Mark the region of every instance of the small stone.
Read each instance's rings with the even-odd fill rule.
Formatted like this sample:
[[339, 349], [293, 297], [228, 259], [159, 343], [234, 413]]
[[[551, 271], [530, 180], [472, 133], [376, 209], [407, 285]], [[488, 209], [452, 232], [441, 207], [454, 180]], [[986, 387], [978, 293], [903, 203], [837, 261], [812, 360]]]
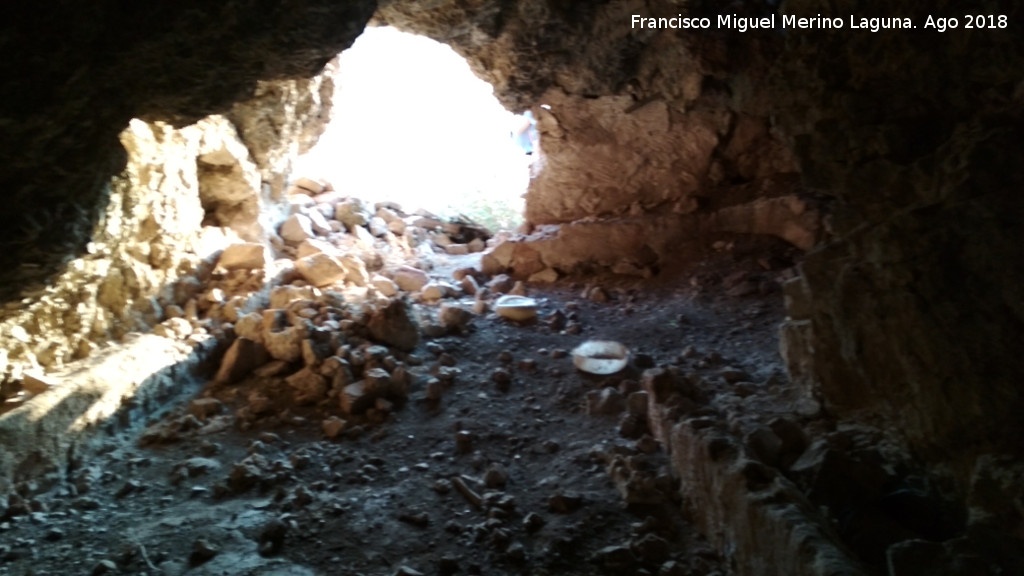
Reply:
[[128, 480], [115, 494], [115, 498], [122, 498], [130, 494], [138, 491], [142, 489], [142, 484], [137, 481], [133, 480]]
[[218, 265], [228, 270], [243, 269], [262, 269], [267, 263], [266, 252], [264, 247], [260, 244], [252, 243], [231, 244], [223, 250], [218, 261]]
[[750, 376], [745, 371], [729, 366], [731, 367], [726, 367], [719, 371], [719, 375], [727, 382], [731, 384], [742, 381], [750, 381]]
[[646, 417], [649, 406], [649, 397], [647, 391], [637, 391], [627, 395], [627, 409], [630, 415], [641, 417]]
[[455, 439], [456, 453], [461, 454], [467, 454], [471, 452], [473, 448], [473, 435], [469, 432], [464, 430], [456, 432]]
[[427, 400], [434, 402], [438, 401], [442, 398], [443, 392], [443, 384], [436, 378], [431, 378], [426, 382], [425, 389], [425, 396]]
[[311, 238], [302, 242], [296, 249], [296, 259], [300, 259], [315, 254], [321, 253], [337, 257], [341, 252], [331, 243], [321, 239]]
[[452, 274], [453, 280], [460, 281], [467, 277], [476, 277], [479, 273], [475, 268], [471, 267], [464, 268], [460, 268], [455, 270]]
[[761, 462], [769, 466], [778, 466], [783, 447], [782, 441], [770, 427], [760, 426], [746, 435], [745, 439], [745, 443], [752, 454]]
[[194, 457], [186, 460], [181, 464], [181, 468], [187, 472], [188, 477], [193, 478], [214, 473], [220, 469], [221, 465], [219, 461], [213, 459], [200, 457]]
[[419, 342], [419, 331], [416, 324], [410, 317], [410, 312], [403, 299], [392, 299], [387, 306], [373, 315], [367, 325], [370, 336], [373, 340], [390, 345], [407, 352], [413, 350]]
[[680, 562], [669, 560], [661, 565], [658, 572], [658, 576], [687, 576], [694, 573]]
[[422, 290], [430, 281], [429, 276], [421, 270], [407, 266], [401, 266], [395, 272], [393, 279], [399, 288], [407, 292], [417, 292]]
[[250, 374], [254, 369], [266, 362], [267, 358], [267, 351], [261, 344], [247, 338], [237, 338], [225, 354], [214, 380], [219, 383], [230, 384], [238, 381]]
[[549, 510], [555, 513], [564, 514], [570, 513], [582, 507], [584, 500], [579, 494], [571, 493], [557, 493], [549, 498], [548, 503]]
[[311, 366], [308, 366], [285, 379], [286, 383], [294, 390], [296, 403], [300, 404], [310, 404], [318, 402], [326, 397], [328, 389], [328, 384], [326, 379], [315, 371]]
[[592, 287], [586, 295], [586, 298], [593, 302], [598, 303], [604, 303], [608, 301], [609, 297], [607, 293], [603, 288], [599, 287]]
[[38, 373], [25, 372], [22, 379], [21, 384], [22, 389], [31, 394], [39, 394], [48, 390], [57, 385], [52, 379]]
[[471, 275], [467, 275], [460, 280], [459, 283], [464, 293], [471, 295], [476, 295], [479, 290], [479, 286], [475, 278]]
[[517, 564], [523, 564], [527, 559], [526, 552], [522, 543], [518, 542], [514, 542], [508, 546], [505, 552], [507, 558], [510, 561]]
[[534, 512], [530, 512], [524, 517], [523, 522], [524, 529], [529, 533], [534, 533], [541, 529], [546, 523], [543, 517]]
[[260, 377], [265, 378], [277, 376], [281, 375], [288, 371], [290, 364], [284, 360], [274, 360], [252, 371], [254, 375]]
[[91, 572], [92, 576], [98, 576], [117, 573], [118, 569], [117, 564], [110, 560], [105, 560], [100, 561], [93, 569]]
[[483, 478], [484, 483], [487, 488], [496, 489], [502, 489], [505, 487], [507, 480], [507, 474], [503, 466], [498, 463], [493, 463], [488, 466]]
[[295, 262], [295, 268], [303, 278], [313, 286], [322, 287], [345, 281], [350, 272], [339, 260], [325, 253], [318, 253], [301, 258]]
[[399, 219], [388, 221], [387, 226], [389, 231], [393, 234], [397, 236], [401, 236], [405, 233], [407, 226], [405, 222]]
[[377, 274], [372, 277], [369, 284], [382, 295], [390, 298], [396, 295], [398, 291], [398, 285], [392, 280], [381, 275]]
[[440, 284], [434, 282], [430, 282], [421, 288], [421, 297], [427, 301], [434, 301], [442, 299], [444, 296], [444, 290]]
[[216, 556], [220, 551], [219, 547], [212, 544], [205, 539], [199, 538], [193, 544], [192, 551], [189, 558], [189, 562], [190, 566], [196, 566], [210, 560]]
[[343, 224], [350, 231], [367, 224], [367, 220], [366, 214], [360, 201], [354, 199], [350, 199], [337, 204], [335, 210], [335, 219]]
[[293, 214], [282, 224], [279, 230], [280, 237], [288, 244], [292, 246], [297, 246], [307, 239], [315, 237], [312, 228], [312, 223], [308, 216], [301, 214]]
[[453, 367], [443, 366], [437, 370], [437, 378], [448, 385], [453, 384], [455, 380], [461, 373], [461, 369]]
[[742, 297], [754, 294], [760, 291], [759, 283], [752, 280], [746, 280], [735, 285], [727, 290], [726, 295], [733, 297]]
[[377, 237], [384, 237], [389, 231], [387, 223], [384, 219], [378, 216], [372, 216], [369, 220], [367, 225], [371, 234]]
[[472, 312], [458, 305], [446, 303], [442, 304], [438, 312], [438, 322], [448, 333], [462, 333], [474, 316]]
[[514, 282], [507, 274], [498, 274], [491, 279], [488, 283], [487, 286], [490, 291], [496, 293], [506, 293], [513, 288]]
[[393, 411], [394, 406], [392, 402], [384, 398], [376, 398], [374, 405], [374, 409], [379, 413], [383, 414], [387, 414]]
[[269, 556], [279, 553], [284, 544], [284, 540], [289, 530], [289, 525], [280, 519], [273, 519], [268, 522], [262, 527], [258, 536], [258, 550], [261, 556]]
[[345, 387], [340, 395], [340, 406], [343, 412], [347, 414], [357, 415], [365, 412], [374, 405], [375, 398], [366, 392], [364, 381], [359, 381]]
[[430, 522], [429, 514], [426, 512], [419, 512], [415, 513], [403, 513], [398, 516], [398, 520], [421, 528], [424, 528], [428, 526]]
[[394, 574], [394, 576], [425, 576], [424, 573], [407, 566], [402, 565], [398, 568]]
[[434, 491], [440, 494], [447, 494], [452, 490], [452, 485], [450, 481], [444, 478], [436, 480], [433, 486]]
[[322, 429], [326, 437], [330, 439], [335, 439], [343, 432], [347, 424], [347, 421], [336, 416], [332, 416], [322, 421]]
[[588, 415], [594, 416], [601, 415], [616, 415], [622, 412], [625, 408], [625, 399], [621, 393], [615, 388], [611, 387], [606, 387], [599, 391], [593, 390], [586, 394], [587, 410]]
[[444, 556], [439, 560], [438, 567], [438, 572], [439, 576], [454, 576], [459, 570], [459, 563], [457, 558], [452, 556]]
[[647, 454], [654, 454], [658, 449], [658, 443], [652, 436], [645, 434], [635, 444], [637, 450], [642, 453]]
[[290, 191], [297, 188], [296, 192], [303, 193], [312, 196], [320, 195], [325, 189], [324, 185], [321, 183], [306, 177], [299, 177], [292, 185], [293, 188]]
[[493, 371], [491, 378], [495, 383], [498, 390], [502, 392], [506, 392], [509, 390], [512, 378], [508, 370], [500, 368]]
[[559, 277], [558, 271], [552, 268], [547, 268], [529, 276], [528, 281], [532, 283], [552, 283], [557, 281]]
[[486, 314], [489, 308], [488, 303], [484, 300], [479, 298], [474, 301], [472, 310], [474, 314], [478, 315], [478, 316]]
[[391, 376], [387, 371], [381, 368], [374, 368], [364, 372], [364, 386], [366, 393], [377, 396], [388, 396], [391, 391]]
[[634, 571], [636, 560], [629, 548], [622, 546], [608, 546], [597, 551], [594, 555], [594, 560], [602, 564], [606, 571], [610, 573], [619, 574], [635, 573]]
[[950, 562], [949, 554], [941, 543], [915, 539], [909, 539], [892, 545], [887, 551], [888, 573], [894, 576], [919, 576], [948, 573]]

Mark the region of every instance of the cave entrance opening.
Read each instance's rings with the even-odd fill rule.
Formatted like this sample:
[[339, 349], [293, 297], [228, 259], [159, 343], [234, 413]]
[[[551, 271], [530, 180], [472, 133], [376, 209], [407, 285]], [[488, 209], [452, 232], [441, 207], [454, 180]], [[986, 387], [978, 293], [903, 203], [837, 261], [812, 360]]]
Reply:
[[521, 223], [531, 157], [513, 139], [511, 133], [522, 120], [503, 107], [494, 96], [490, 85], [473, 74], [467, 62], [448, 46], [422, 36], [405, 33], [389, 27], [368, 27], [355, 43], [340, 56], [332, 118], [316, 146], [297, 160], [294, 177], [306, 176], [329, 181], [338, 192], [374, 202], [387, 201], [399, 203], [407, 213], [422, 208], [440, 216], [454, 218], [463, 215], [494, 230], [515, 228]]

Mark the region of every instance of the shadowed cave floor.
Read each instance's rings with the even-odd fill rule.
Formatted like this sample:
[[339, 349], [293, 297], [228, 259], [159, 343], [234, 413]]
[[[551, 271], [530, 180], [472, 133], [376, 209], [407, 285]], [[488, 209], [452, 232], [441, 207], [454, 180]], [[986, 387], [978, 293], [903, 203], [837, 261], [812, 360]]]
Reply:
[[[776, 330], [783, 313], [777, 280], [786, 270], [765, 271], [765, 258], [721, 254], [697, 268], [650, 281], [608, 278], [589, 281], [606, 289], [610, 301], [597, 303], [581, 296], [584, 284], [530, 285], [530, 295], [541, 300], [540, 319], [559, 309], [582, 325], [581, 334], [566, 334], [541, 321], [520, 326], [490, 314], [474, 318], [467, 334], [423, 340], [406, 362], [426, 378], [444, 363], [459, 369], [438, 403], [425, 400], [422, 385], [412, 387], [408, 403], [382, 418], [327, 440], [320, 424], [328, 414], [278, 398], [273, 409], [257, 418], [238, 417], [248, 389], [273, 385], [256, 377], [229, 386], [208, 384], [198, 396], [219, 399], [223, 411], [180, 405], [142, 430], [110, 437], [100, 456], [67, 473], [66, 481], [23, 502], [24, 515], [12, 508], [0, 525], [0, 574], [538, 574], [731, 574], [731, 569], [687, 523], [664, 449], [642, 430], [622, 423], [624, 398], [587, 406], [586, 392], [612, 387], [627, 393], [637, 390], [644, 367], [669, 366], [700, 374], [717, 389], [774, 411], [788, 413], [787, 384], [778, 355]], [[576, 371], [567, 352], [587, 339], [616, 339], [631, 348], [632, 364], [619, 374], [601, 378]], [[751, 295], [731, 296], [723, 285], [737, 269], [766, 280]], [[618, 490], [609, 462], [626, 459], [635, 485]], [[727, 367], [745, 374], [738, 384], [720, 376]], [[500, 368], [511, 377], [507, 387], [496, 384], [493, 373]]]

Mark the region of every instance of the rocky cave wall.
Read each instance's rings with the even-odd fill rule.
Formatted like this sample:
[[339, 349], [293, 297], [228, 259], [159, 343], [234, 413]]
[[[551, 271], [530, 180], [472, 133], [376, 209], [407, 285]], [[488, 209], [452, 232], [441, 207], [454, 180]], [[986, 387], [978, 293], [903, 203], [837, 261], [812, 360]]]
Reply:
[[[964, 490], [978, 455], [987, 452], [1020, 454], [1024, 447], [1021, 387], [1015, 376], [1024, 366], [1016, 348], [1024, 339], [1024, 260], [1021, 152], [1024, 55], [1019, 29], [1022, 13], [1019, 3], [992, 1], [971, 5], [971, 12], [1007, 15], [1008, 29], [961, 30], [953, 37], [926, 31], [895, 31], [876, 35], [819, 33], [789, 39], [768, 92], [778, 124], [784, 127], [800, 159], [805, 185], [833, 197], [836, 208], [831, 218], [834, 240], [807, 254], [801, 277], [790, 287], [789, 316], [783, 335], [792, 376], [809, 383], [831, 411], [842, 416], [864, 414], [906, 439], [918, 458], [945, 465]], [[958, 13], [955, 2], [909, 2], [899, 4], [901, 12], [923, 19], [926, 14]], [[842, 2], [829, 10], [866, 14], [878, 5], [869, 2]], [[824, 2], [789, 3], [786, 9], [805, 13], [826, 12]]]
[[[543, 170], [531, 185], [527, 217], [537, 227], [532, 241], [500, 264], [523, 276], [560, 264], [550, 261], [569, 247], [586, 252], [612, 223], [623, 222], [640, 237], [596, 258], [599, 265], [642, 274], [677, 251], [697, 255], [709, 233], [771, 233], [810, 249], [799, 278], [786, 287], [789, 319], [783, 329], [784, 351], [793, 378], [840, 419], [856, 416], [887, 428], [920, 458], [949, 473], [962, 497], [980, 453], [1019, 455], [1024, 447], [1021, 396], [1015, 377], [1024, 367], [1017, 345], [1024, 340], [1024, 203], [1020, 202], [1024, 39], [1014, 28], [1024, 9], [1010, 0], [984, 0], [970, 7], [976, 13], [1007, 14], [1009, 29], [894, 32], [632, 32], [627, 15], [717, 14], [725, 9], [718, 2], [554, 2], [539, 0], [423, 3], [399, 0], [381, 3], [376, 19], [450, 43], [490, 83], [503, 104], [513, 109], [535, 108], [541, 121]], [[0, 115], [7, 136], [0, 146], [0, 175], [8, 205], [0, 223], [0, 262], [6, 298], [45, 279], [82, 250], [107, 203], [104, 184], [125, 162], [116, 136], [132, 117], [186, 124], [249, 97], [258, 78], [310, 77], [355, 37], [376, 8], [373, 2], [280, 1], [126, 7], [112, 2], [5, 16], [0, 45], [20, 58], [5, 59]], [[897, 14], [918, 18], [960, 10], [953, 1], [790, 0], [777, 9], [794, 14]], [[774, 1], [729, 5], [737, 14], [758, 15], [777, 11]], [[809, 196], [827, 206], [827, 235], [808, 214]], [[249, 124], [234, 119], [244, 141]], [[281, 185], [265, 173], [271, 192]]]
[[[0, 45], [10, 56], [0, 66], [5, 81], [0, 88], [0, 122], [5, 136], [0, 141], [0, 186], [5, 192], [5, 210], [0, 217], [0, 298], [12, 301], [24, 288], [41, 289], [75, 256], [81, 255], [106, 205], [105, 184], [124, 167], [127, 157], [117, 137], [131, 119], [160, 120], [181, 127], [215, 113], [226, 113], [233, 103], [250, 99], [258, 81], [313, 77], [360, 33], [376, 6], [372, 0], [339, 3], [327, 1], [229, 2], [213, 4], [196, 0], [166, 4], [130, 4], [106, 0], [82, 5], [48, 2], [30, 8], [9, 4], [0, 7]], [[259, 146], [254, 146], [256, 160], [260, 159]]]
[[[447, 43], [468, 60], [473, 70], [495, 87], [495, 95], [508, 108], [519, 111], [530, 107], [537, 118], [542, 148], [526, 199], [526, 220], [536, 233], [522, 241], [528, 245], [494, 263], [520, 277], [608, 268], [619, 273], [647, 275], [670, 262], [698, 258], [707, 239], [715, 233], [771, 234], [808, 250], [820, 237], [819, 218], [798, 196], [796, 161], [766, 116], [766, 103], [761, 97], [740, 103], [730, 92], [742, 84], [755, 83], [764, 70], [731, 64], [728, 57], [739, 45], [727, 35], [702, 34], [697, 42], [669, 33], [630, 29], [630, 14], [676, 14], [682, 9], [680, 3], [635, 1], [580, 3], [529, 2], [468, 4], [393, 1], [383, 3], [376, 20]], [[766, 13], [769, 5], [750, 1], [740, 8], [752, 14]], [[755, 44], [748, 51], [764, 62]]]
[[49, 285], [5, 304], [0, 321], [0, 339], [7, 344], [0, 351], [0, 386], [7, 397], [28, 377], [46, 383], [45, 373], [59, 371], [72, 361], [84, 359], [108, 343], [120, 341], [129, 331], [147, 331], [171, 318], [195, 318], [200, 279], [209, 274], [215, 252], [229, 238], [266, 243], [276, 214], [286, 209], [280, 201], [293, 159], [313, 145], [329, 120], [337, 62], [333, 59], [320, 74], [307, 78], [257, 82], [253, 97], [233, 105], [225, 115], [212, 115], [181, 129], [160, 121], [132, 120], [119, 137], [127, 157], [125, 168], [102, 191], [106, 204], [83, 256], [72, 259]]
[[[398, 0], [383, 5], [379, 19], [452, 44], [511, 109], [533, 108], [540, 118], [542, 166], [527, 195], [527, 219], [540, 226], [532, 241], [500, 253], [496, 264], [527, 276], [564, 261], [568, 265], [588, 254], [619, 272], [642, 271], [671, 254], [687, 253], [711, 232], [768, 233], [810, 250], [800, 278], [787, 287], [790, 319], [783, 328], [784, 351], [793, 377], [833, 415], [857, 414], [888, 428], [922, 458], [945, 464], [964, 490], [976, 455], [986, 451], [1019, 453], [1024, 446], [1020, 389], [1011, 376], [1023, 367], [1013, 343], [1024, 342], [1021, 227], [1024, 205], [1015, 195], [1021, 184], [1021, 40], [1011, 29], [961, 30], [950, 36], [931, 31], [834, 32], [630, 31], [628, 15], [715, 15], [727, 10], [711, 2], [482, 3], [426, 5]], [[958, 14], [956, 3], [790, 0], [778, 10], [797, 15], [906, 15], [921, 23], [927, 15]], [[1005, 14], [1009, 23], [1020, 22], [1021, 8], [1013, 2], [988, 1], [971, 7], [976, 13]], [[807, 213], [806, 197], [818, 197], [827, 208], [828, 234], [823, 235]], [[774, 2], [731, 3], [727, 11], [751, 17], [776, 12]], [[786, 207], [767, 215], [768, 200], [783, 197]], [[801, 185], [786, 184], [786, 176], [799, 171]]]

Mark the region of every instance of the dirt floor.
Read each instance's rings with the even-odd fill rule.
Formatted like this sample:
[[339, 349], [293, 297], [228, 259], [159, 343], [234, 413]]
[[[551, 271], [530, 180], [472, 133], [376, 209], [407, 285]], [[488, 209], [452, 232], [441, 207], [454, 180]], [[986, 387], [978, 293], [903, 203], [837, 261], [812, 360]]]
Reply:
[[[637, 390], [644, 368], [673, 366], [704, 375], [714, 387], [743, 389], [741, 396], [768, 394], [786, 380], [778, 356], [777, 327], [783, 316], [779, 282], [792, 262], [773, 254], [725, 250], [695, 269], [650, 280], [606, 278], [589, 282], [529, 286], [529, 294], [541, 301], [539, 321], [519, 325], [490, 313], [474, 317], [465, 334], [423, 339], [411, 354], [389, 351], [414, 377], [405, 406], [381, 406], [328, 439], [323, 422], [332, 415], [321, 406], [300, 406], [280, 392], [283, 376], [253, 377], [233, 385], [207, 385], [195, 401], [179, 406], [145, 428], [110, 438], [101, 456], [66, 472], [66, 481], [42, 493], [12, 499], [0, 524], [0, 575], [135, 574], [193, 575], [608, 574], [713, 575], [732, 571], [688, 525], [664, 451], [629, 414], [628, 394]], [[576, 371], [570, 350], [589, 339], [611, 339], [627, 345], [632, 361], [622, 373], [600, 377]], [[617, 455], [627, 459], [635, 482], [645, 483], [642, 498], [612, 472]], [[262, 389], [271, 406], [253, 414], [250, 392]], [[427, 400], [425, 383], [439, 376], [442, 398]], [[434, 276], [462, 263], [440, 262]]]

